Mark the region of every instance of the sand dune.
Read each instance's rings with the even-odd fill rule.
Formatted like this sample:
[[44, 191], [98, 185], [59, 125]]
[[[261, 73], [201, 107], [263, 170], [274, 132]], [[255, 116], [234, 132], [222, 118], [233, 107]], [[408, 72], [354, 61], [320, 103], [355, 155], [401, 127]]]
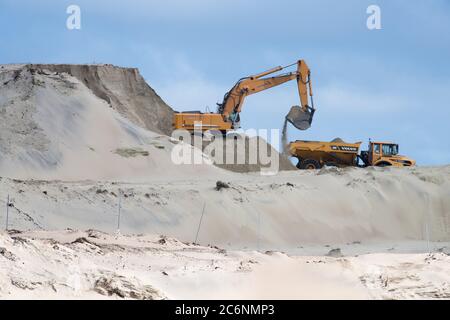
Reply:
[[215, 247], [204, 247], [183, 243], [171, 238], [152, 236], [112, 236], [93, 230], [85, 232], [72, 231], [58, 232], [35, 232], [23, 234], [0, 234], [0, 294], [2, 298], [97, 299], [369, 299], [429, 299], [450, 298], [450, 291], [448, 286], [450, 261], [449, 256], [443, 253], [425, 254], [368, 254], [355, 257], [291, 256], [278, 252], [258, 252], [228, 251]]
[[[178, 165], [172, 161], [171, 152], [181, 143], [165, 135], [172, 110], [145, 83], [136, 70], [105, 66], [8, 65], [0, 67], [0, 202], [0, 225], [6, 222], [6, 197], [11, 197], [8, 212], [8, 228], [13, 232], [0, 234], [0, 297], [129, 298], [143, 299], [190, 298], [449, 298], [448, 283], [450, 236], [450, 166], [405, 168], [324, 168], [318, 171], [280, 171], [277, 175], [265, 176], [258, 173], [259, 166], [217, 167], [210, 164]], [[209, 159], [201, 151], [188, 144], [180, 144], [203, 159]], [[215, 186], [219, 180], [229, 187], [218, 190]], [[78, 230], [96, 229], [100, 231], [61, 231], [67, 228]], [[18, 261], [25, 263], [25, 273], [19, 268]], [[194, 241], [204, 246], [218, 246], [223, 249], [193, 245]], [[121, 237], [112, 236], [120, 226]]]
[[[5, 196], [10, 194], [17, 209], [11, 209], [10, 227], [17, 229], [63, 229], [67, 227], [79, 229], [93, 228], [113, 233], [117, 227], [118, 204], [121, 200], [121, 229], [123, 233], [149, 233], [170, 235], [184, 241], [194, 241], [203, 206], [205, 210], [198, 239], [199, 243], [236, 247], [294, 249], [305, 244], [347, 243], [357, 241], [400, 241], [415, 240], [450, 241], [449, 223], [450, 201], [450, 167], [436, 168], [391, 169], [387, 168], [359, 169], [326, 169], [316, 172], [286, 172], [269, 178], [255, 174], [235, 174], [225, 177], [218, 175], [198, 177], [194, 179], [177, 178], [172, 171], [171, 178], [138, 183], [81, 181], [77, 182], [22, 180], [3, 178], [0, 182], [0, 193]], [[226, 181], [231, 187], [218, 191], [214, 188], [218, 179]], [[5, 219], [5, 212], [0, 209], [0, 219]], [[34, 217], [32, 221], [18, 210]]]
[[[146, 130], [131, 121], [126, 113], [114, 108], [114, 103], [110, 104], [93, 93], [85, 84], [69, 74], [56, 72], [31, 66], [19, 65], [0, 70], [1, 92], [0, 108], [2, 115], [0, 119], [0, 175], [18, 178], [78, 180], [83, 179], [120, 179], [132, 181], [141, 180], [151, 177], [164, 177], [167, 171], [184, 177], [194, 176], [201, 172], [205, 174], [213, 174], [219, 170], [212, 166], [172, 165], [170, 154], [174, 144], [169, 137]], [[152, 102], [151, 107], [157, 114], [160, 107]], [[149, 120], [142, 116], [138, 118], [143, 122]], [[156, 124], [160, 121], [152, 121]]]

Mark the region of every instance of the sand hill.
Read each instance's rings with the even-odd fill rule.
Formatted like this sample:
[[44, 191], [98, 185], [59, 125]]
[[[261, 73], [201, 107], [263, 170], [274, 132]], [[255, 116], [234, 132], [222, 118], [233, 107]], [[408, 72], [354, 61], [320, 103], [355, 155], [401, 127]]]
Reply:
[[127, 69], [108, 66], [26, 65], [9, 65], [0, 69], [0, 175], [21, 178], [62, 179], [123, 179], [140, 180], [148, 178], [156, 178], [168, 170], [176, 172], [182, 176], [196, 175], [197, 171], [214, 172], [219, 169], [210, 166], [173, 166], [169, 155], [175, 142], [162, 133], [167, 133], [172, 111], [143, 80], [136, 69]]
[[[170, 155], [181, 143], [169, 137], [172, 111], [144, 81], [137, 70], [110, 66], [38, 65], [0, 65], [0, 207], [0, 226], [6, 221], [6, 197], [10, 197], [8, 225], [12, 232], [0, 234], [0, 267], [9, 272], [0, 274], [0, 296], [16, 297], [51, 296], [55, 293], [70, 297], [156, 298], [189, 297], [194, 276], [202, 279], [195, 288], [208, 295], [197, 297], [233, 297], [234, 292], [242, 292], [242, 298], [281, 297], [340, 297], [341, 293], [350, 298], [398, 298], [407, 297], [448, 298], [448, 253], [450, 246], [450, 167], [382, 168], [326, 168], [316, 171], [281, 171], [275, 176], [263, 176], [258, 173], [260, 166], [243, 165], [220, 168], [206, 163], [199, 165], [175, 165]], [[208, 159], [201, 151], [188, 144], [181, 144], [203, 159]], [[27, 273], [22, 275], [16, 266], [16, 261], [26, 262]], [[145, 261], [152, 269], [150, 278], [142, 277], [149, 267], [135, 261]], [[202, 245], [220, 246], [212, 249], [192, 245], [193, 240]], [[69, 277], [75, 274], [81, 277], [75, 285]], [[312, 290], [325, 281], [328, 285], [317, 291]], [[41, 261], [53, 261], [59, 268], [49, 266]], [[64, 271], [69, 265], [77, 266], [77, 271]], [[306, 283], [308, 291], [298, 291], [299, 286]], [[290, 163], [282, 162], [282, 169], [291, 169]], [[276, 268], [279, 278], [268, 277]], [[262, 284], [261, 290], [253, 290], [254, 284]], [[112, 237], [119, 227], [122, 236]], [[130, 259], [124, 268], [123, 255]], [[261, 291], [275, 293], [260, 296]], [[15, 230], [32, 230], [25, 234]], [[428, 252], [440, 252], [434, 255], [422, 254]]]
[[[172, 130], [172, 116], [173, 112], [145, 81], [136, 69], [115, 67], [110, 65], [8, 65], [0, 67], [0, 175], [28, 178], [56, 179], [112, 179], [143, 180], [156, 177], [170, 169], [182, 175], [203, 171], [207, 173], [217, 172], [216, 168], [209, 166], [173, 166], [170, 156], [175, 141], [168, 138]], [[240, 164], [221, 166], [225, 169], [240, 172], [259, 171], [261, 164]], [[295, 169], [287, 159], [280, 157], [280, 170]], [[279, 156], [275, 149], [271, 151]]]

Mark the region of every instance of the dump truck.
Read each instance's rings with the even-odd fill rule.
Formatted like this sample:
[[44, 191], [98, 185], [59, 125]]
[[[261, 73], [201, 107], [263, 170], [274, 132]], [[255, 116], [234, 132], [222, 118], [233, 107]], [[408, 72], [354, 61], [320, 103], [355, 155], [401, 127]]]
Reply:
[[[236, 130], [240, 128], [240, 114], [246, 97], [282, 84], [292, 80], [297, 80], [297, 85], [300, 98], [300, 106], [292, 106], [289, 116], [289, 122], [294, 125], [297, 129], [304, 130], [308, 129], [311, 125], [315, 110], [314, 106], [311, 81], [311, 73], [309, 67], [303, 59], [284, 67], [279, 66], [257, 74], [241, 78], [224, 96], [222, 103], [218, 103], [217, 112], [210, 112], [204, 113], [200, 111], [175, 112], [173, 118], [173, 126], [174, 130], [183, 129], [193, 132], [198, 130], [205, 131], [209, 130], [214, 131], [219, 131], [225, 134], [231, 130]], [[275, 74], [292, 66], [297, 65], [297, 70], [291, 72]], [[309, 95], [310, 103], [308, 100]]]
[[340, 167], [355, 166], [361, 167], [374, 166], [386, 167], [384, 166], [405, 167], [414, 166], [416, 162], [410, 158], [398, 154], [399, 148], [398, 144], [387, 142], [375, 142], [369, 141], [368, 150], [359, 152], [362, 142], [350, 143], [345, 142], [341, 139], [337, 138], [330, 142], [318, 141], [309, 141], [299, 140], [289, 143], [289, 149], [290, 155], [298, 159], [297, 168], [302, 169], [321, 169], [324, 165]]

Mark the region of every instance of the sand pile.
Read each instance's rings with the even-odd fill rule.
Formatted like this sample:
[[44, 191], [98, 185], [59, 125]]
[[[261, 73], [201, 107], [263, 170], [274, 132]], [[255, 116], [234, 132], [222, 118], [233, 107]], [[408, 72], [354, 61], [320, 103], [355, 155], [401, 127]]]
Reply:
[[[18, 178], [63, 179], [77, 180], [84, 179], [127, 179], [131, 181], [162, 177], [169, 171], [180, 177], [196, 176], [200, 173], [209, 174], [220, 169], [205, 165], [189, 166], [175, 166], [171, 160], [171, 150], [176, 144], [168, 137], [140, 127], [137, 122], [158, 131], [168, 131], [167, 117], [171, 118], [171, 111], [143, 80], [135, 69], [127, 69], [108, 66], [67, 66], [7, 65], [0, 69], [0, 175]], [[80, 77], [83, 81], [63, 71], [67, 69]], [[159, 113], [164, 114], [162, 123]], [[53, 68], [57, 71], [51, 71], [45, 67]]]
[[156, 133], [160, 133], [171, 136], [172, 128], [172, 121], [173, 111], [157, 94], [147, 83], [136, 68], [124, 68], [111, 65], [93, 65], [40, 64], [36, 65], [28, 65], [27, 68], [39, 70], [48, 70], [52, 72], [62, 73], [66, 73], [76, 78], [94, 93], [99, 98], [106, 101], [111, 107], [133, 123]]
[[[262, 138], [260, 137], [250, 137], [242, 135], [231, 135], [227, 139], [222, 142], [223, 147], [222, 156], [217, 158], [221, 163], [215, 163], [216, 166], [227, 170], [240, 173], [257, 172], [271, 172], [271, 167], [276, 168], [275, 173], [279, 171], [283, 171], [298, 170], [290, 161], [286, 155], [281, 154]], [[205, 152], [205, 146], [207, 146], [209, 142], [204, 142], [203, 149]], [[215, 153], [214, 153], [212, 158], [214, 158]]]

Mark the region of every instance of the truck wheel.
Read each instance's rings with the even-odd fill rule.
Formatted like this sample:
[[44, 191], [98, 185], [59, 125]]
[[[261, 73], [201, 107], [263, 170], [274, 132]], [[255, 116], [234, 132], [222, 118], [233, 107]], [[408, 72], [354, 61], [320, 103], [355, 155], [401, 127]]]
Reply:
[[320, 169], [321, 167], [320, 163], [318, 161], [311, 159], [307, 159], [303, 161], [302, 161], [301, 165], [301, 169], [305, 169], [309, 170], [314, 169]]

